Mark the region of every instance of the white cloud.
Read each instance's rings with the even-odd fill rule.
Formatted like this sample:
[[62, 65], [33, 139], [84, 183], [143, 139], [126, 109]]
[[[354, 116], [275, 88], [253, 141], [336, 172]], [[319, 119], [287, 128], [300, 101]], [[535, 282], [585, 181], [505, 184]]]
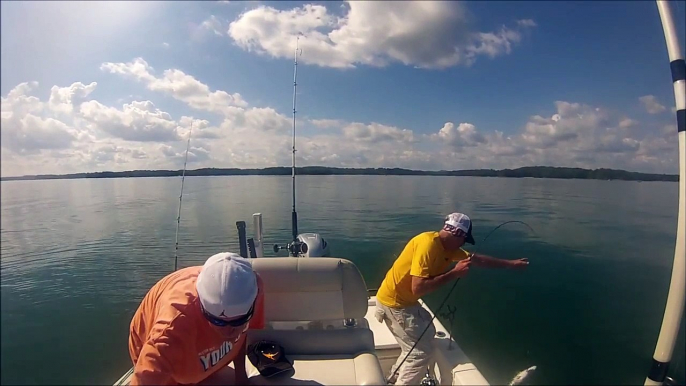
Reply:
[[143, 58], [136, 58], [130, 63], [103, 63], [100, 68], [104, 71], [133, 78], [145, 84], [149, 90], [166, 93], [176, 99], [186, 103], [193, 108], [226, 115], [231, 114], [234, 107], [246, 107], [247, 104], [239, 93], [230, 94], [222, 90], [211, 91], [207, 85], [177, 69], [171, 69], [164, 71], [161, 77], [153, 76], [153, 69]]
[[372, 123], [367, 125], [360, 123], [351, 123], [343, 128], [342, 130], [345, 137], [354, 141], [375, 143], [387, 141], [391, 141], [403, 143], [411, 143], [414, 139], [413, 132], [410, 130], [384, 125], [377, 123]]
[[170, 46], [170, 44], [166, 42], [163, 42], [162, 45], [164, 48], [169, 48]]
[[[219, 106], [223, 91], [210, 91], [209, 87], [177, 69], [169, 69], [159, 77], [143, 59], [129, 63], [105, 63], [102, 69], [138, 80], [149, 88], [172, 96], [197, 109], [220, 113], [220, 117], [201, 119], [186, 116], [174, 117], [147, 100], [133, 100], [118, 107], [108, 106], [96, 100], [83, 100], [91, 97], [96, 84], [77, 82], [67, 87], [53, 86], [45, 102], [31, 94], [38, 85], [34, 82], [21, 83], [2, 98], [2, 175], [82, 172], [103, 170], [176, 169], [182, 166], [188, 132], [193, 127], [188, 167], [260, 167], [289, 165], [291, 156], [291, 118], [269, 107]], [[511, 128], [507, 134], [468, 122], [447, 122], [425, 135], [409, 129], [376, 122], [349, 122], [339, 119], [302, 119], [306, 129], [300, 132], [297, 139], [298, 165], [318, 165], [348, 167], [399, 167], [419, 169], [511, 168], [534, 165], [620, 168], [651, 172], [675, 172], [677, 154], [674, 125], [648, 125], [608, 109], [565, 101], [557, 101], [549, 113], [530, 116], [525, 125]]]
[[271, 108], [252, 108], [247, 110], [242, 114], [236, 115], [236, 119], [235, 123], [240, 126], [247, 128], [261, 131], [276, 132], [282, 133], [287, 132], [291, 129], [291, 122], [289, 118], [277, 112]]
[[517, 20], [517, 24], [524, 27], [536, 27], [537, 25], [534, 20], [530, 19], [524, 19], [520, 20]]
[[305, 54], [301, 57], [303, 62], [325, 67], [350, 68], [360, 64], [375, 66], [385, 66], [394, 61], [422, 68], [445, 68], [460, 64], [471, 65], [480, 54], [491, 57], [509, 53], [513, 45], [521, 41], [521, 30], [534, 27], [536, 23], [531, 19], [517, 21], [514, 29], [503, 26], [496, 32], [474, 32], [469, 28], [470, 19], [462, 3], [439, 1], [402, 2], [398, 1], [348, 1], [346, 14], [340, 17], [329, 11], [325, 6], [309, 4], [289, 10], [281, 11], [271, 7], [261, 6], [244, 13], [229, 26], [229, 35], [240, 48], [279, 58], [289, 58], [293, 56], [296, 35], [302, 34], [300, 46]]
[[25, 82], [18, 85], [9, 92], [7, 97], [1, 99], [1, 109], [3, 118], [10, 118], [14, 116], [22, 117], [29, 113], [42, 111], [45, 105], [37, 97], [30, 95], [33, 89], [38, 86], [38, 82]]
[[503, 27], [496, 33], [492, 32], [486, 33], [477, 33], [478, 38], [476, 42], [466, 47], [467, 55], [471, 62], [476, 55], [484, 55], [493, 58], [504, 53], [507, 54], [511, 53], [513, 44], [519, 43], [521, 36], [519, 32], [505, 27]]
[[675, 142], [663, 140], [659, 130], [649, 129], [637, 122], [603, 108], [562, 101], [555, 102], [556, 113], [547, 118], [537, 115], [531, 116], [520, 133], [506, 138], [501, 133], [485, 134], [486, 140], [483, 144], [461, 147], [461, 154], [475, 157], [481, 165], [495, 162], [499, 166], [515, 167], [532, 165], [573, 166], [588, 168], [607, 167], [652, 172], [674, 172], [677, 164], [663, 161], [676, 158], [677, 150]]
[[[0, 128], [1, 142], [2, 175], [65, 173], [105, 170], [164, 169], [181, 167], [177, 159], [168, 157], [158, 148], [160, 141], [167, 141], [170, 147], [182, 152], [186, 144], [178, 137], [187, 133], [192, 118], [183, 116], [177, 123], [168, 113], [158, 110], [151, 101], [134, 101], [124, 105], [121, 109], [106, 106], [95, 100], [89, 100], [79, 104], [77, 100], [87, 98], [95, 87], [95, 83], [87, 84], [77, 82], [68, 87], [52, 86], [46, 103], [30, 93], [39, 85], [35, 82], [26, 82], [18, 85], [2, 98], [2, 120]], [[202, 162], [209, 159], [209, 153], [200, 146], [193, 146], [188, 162]], [[209, 121], [194, 119], [193, 124], [200, 138], [212, 137], [205, 132], [210, 130]]]
[[209, 151], [201, 147], [192, 147], [189, 149], [188, 156], [188, 161], [191, 162], [198, 162], [205, 161], [210, 159], [210, 155]]
[[460, 123], [457, 128], [452, 122], [447, 122], [439, 131], [438, 133], [432, 135], [432, 139], [441, 141], [448, 145], [458, 148], [465, 146], [472, 146], [485, 143], [487, 142], [486, 138], [480, 133], [479, 133], [474, 125], [469, 123]]
[[80, 82], [74, 82], [71, 86], [62, 88], [55, 86], [51, 87], [51, 92], [48, 104], [51, 110], [62, 113], [69, 114], [73, 111], [74, 104], [74, 100], [79, 101], [88, 96], [97, 87], [97, 83], [93, 82], [88, 85], [85, 85]]
[[662, 105], [658, 102], [656, 97], [652, 95], [647, 95], [639, 98], [640, 101], [644, 106], [646, 110], [649, 114], [657, 114], [666, 111], [666, 107]]
[[598, 108], [594, 108], [577, 103], [571, 103], [563, 101], [556, 101], [557, 113], [549, 118], [544, 118], [537, 115], [530, 118], [525, 127], [524, 133], [522, 133], [522, 139], [531, 145], [541, 148], [548, 148], [555, 147], [565, 142], [579, 140], [579, 138], [586, 138], [595, 131], [609, 123], [609, 118], [608, 114], [605, 110]]
[[202, 137], [204, 132], [205, 133], [213, 129], [208, 120], [200, 119], [195, 119], [191, 117], [186, 116], [182, 116], [178, 121], [179, 126], [178, 131], [180, 136], [186, 138], [188, 133], [192, 128], [193, 132], [193, 137]]
[[8, 93], [7, 97], [1, 99], [2, 109], [0, 132], [2, 140], [2, 147], [12, 152], [33, 154], [45, 149], [59, 149], [68, 148], [78, 134], [63, 122], [52, 118], [44, 118], [40, 116], [46, 105], [36, 97], [29, 95], [38, 84], [37, 82], [26, 82], [18, 85]]
[[331, 119], [313, 119], [309, 120], [309, 122], [318, 128], [325, 129], [335, 128], [339, 128], [343, 127], [346, 123], [345, 122], [341, 120]]
[[629, 128], [637, 125], [639, 123], [638, 122], [629, 118], [623, 118], [619, 123], [619, 127], [622, 128]]
[[35, 153], [41, 150], [48, 149], [62, 149], [69, 148], [76, 137], [75, 131], [61, 121], [51, 118], [41, 118], [29, 113], [20, 118], [15, 116], [7, 118], [3, 117], [1, 121], [2, 131], [2, 146], [7, 150], [18, 153]]
[[[194, 163], [206, 161], [210, 160], [210, 152], [206, 149], [202, 147], [192, 146], [188, 149], [188, 163]], [[176, 163], [182, 163], [185, 157], [185, 149], [175, 149], [174, 147], [167, 145], [161, 145], [157, 148], [168, 158], [176, 161]]]
[[[649, 129], [637, 122], [602, 108], [558, 100], [555, 112], [546, 118], [539, 115], [531, 116], [520, 132], [507, 136], [500, 132], [481, 132], [471, 123], [461, 123], [457, 127], [449, 121], [437, 132], [427, 137], [444, 145], [436, 154], [445, 159], [447, 168], [472, 168], [514, 168], [523, 166], [540, 165], [594, 168], [605, 167], [652, 172], [675, 172], [677, 148], [675, 142], [659, 132], [668, 128]], [[670, 125], [669, 132], [673, 133], [674, 127]]]
[[161, 142], [178, 140], [177, 125], [168, 113], [158, 110], [151, 101], [136, 101], [124, 105], [122, 110], [105, 106], [95, 100], [81, 104], [79, 113], [84, 119], [93, 124], [94, 128], [104, 131], [113, 136], [131, 141], [154, 141]]
[[676, 124], [670, 124], [663, 126], [662, 130], [661, 130], [663, 134], [673, 135], [673, 134], [677, 133], [677, 129]]
[[107, 166], [113, 163], [118, 164], [127, 164], [132, 160], [144, 160], [149, 158], [148, 154], [143, 150], [139, 148], [135, 148], [127, 147], [110, 143], [105, 143], [107, 144], [98, 145], [84, 154], [86, 159], [93, 165]]
[[490, 158], [498, 160], [498, 167], [510, 167], [511, 163], [508, 159], [508, 157], [525, 157], [521, 161], [535, 163], [532, 159], [526, 157], [530, 153], [530, 149], [525, 144], [511, 136], [507, 136], [502, 132], [496, 131], [492, 134], [488, 135], [486, 143], [488, 143], [487, 151], [476, 155], [479, 160], [483, 162], [487, 159]]
[[211, 15], [208, 19], [204, 20], [200, 25], [200, 28], [212, 32], [218, 36], [223, 36], [226, 30], [221, 21], [215, 15]]

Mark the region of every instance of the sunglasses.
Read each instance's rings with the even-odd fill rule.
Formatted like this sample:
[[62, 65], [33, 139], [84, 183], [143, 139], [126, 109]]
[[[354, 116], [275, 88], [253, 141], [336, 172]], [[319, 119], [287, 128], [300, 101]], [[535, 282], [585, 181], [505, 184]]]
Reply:
[[205, 317], [210, 323], [216, 326], [221, 327], [231, 326], [232, 327], [239, 327], [248, 323], [251, 319], [253, 315], [255, 303], [253, 304], [246, 314], [241, 317], [237, 319], [227, 320], [221, 319], [214, 316], [209, 313], [203, 308], [202, 310]]
[[443, 228], [454, 236], [461, 237], [466, 237], [467, 233], [466, 233], [462, 230], [458, 228], [448, 224], [446, 224]]

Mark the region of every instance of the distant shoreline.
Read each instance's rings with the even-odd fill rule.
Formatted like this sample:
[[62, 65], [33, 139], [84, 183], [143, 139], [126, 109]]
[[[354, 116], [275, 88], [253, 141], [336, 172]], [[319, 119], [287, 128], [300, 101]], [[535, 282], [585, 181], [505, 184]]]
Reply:
[[[462, 176], [520, 178], [528, 177], [539, 178], [614, 180], [637, 181], [665, 181], [678, 182], [678, 175], [641, 173], [615, 169], [592, 169], [538, 166], [499, 170], [487, 169], [426, 171], [397, 168], [343, 168], [312, 166], [296, 168], [296, 175], [363, 175]], [[119, 172], [102, 172], [80, 173], [57, 175], [32, 175], [12, 177], [1, 177], [0, 181], [67, 179], [98, 178], [174, 177], [181, 176], [182, 170], [134, 170]], [[257, 169], [219, 168], [204, 168], [186, 171], [186, 176], [229, 176], [252, 175], [291, 175], [291, 167], [270, 167]]]

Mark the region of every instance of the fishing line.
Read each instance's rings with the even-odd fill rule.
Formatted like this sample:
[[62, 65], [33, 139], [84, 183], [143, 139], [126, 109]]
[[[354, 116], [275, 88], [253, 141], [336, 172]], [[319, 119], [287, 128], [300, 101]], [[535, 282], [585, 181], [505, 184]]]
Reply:
[[[457, 284], [461, 278], [457, 278], [454, 283], [450, 290], [443, 300], [424, 330], [422, 332], [419, 337], [392, 374], [386, 379], [391, 380], [398, 372], [401, 367], [415, 348], [424, 335], [433, 324], [433, 322], [439, 313], [441, 309], [445, 304], [451, 295]], [[486, 235], [481, 241], [479, 247], [484, 246], [481, 243], [485, 242], [494, 232], [503, 226], [507, 224], [514, 223], [519, 223], [525, 225], [529, 229], [536, 235], [536, 233], [530, 225], [522, 221], [517, 220], [513, 220], [504, 222], [497, 226]], [[477, 253], [473, 252], [472, 255]]]

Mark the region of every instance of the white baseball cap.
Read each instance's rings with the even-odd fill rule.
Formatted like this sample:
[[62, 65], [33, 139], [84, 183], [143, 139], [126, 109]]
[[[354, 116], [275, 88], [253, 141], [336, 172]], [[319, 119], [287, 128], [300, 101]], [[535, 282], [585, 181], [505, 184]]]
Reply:
[[218, 318], [232, 318], [244, 315], [248, 313], [256, 298], [258, 290], [256, 276], [249, 261], [235, 253], [225, 252], [213, 255], [204, 264], [197, 279], [196, 286], [201, 304], [205, 311]]
[[469, 243], [473, 245], [476, 244], [472, 235], [472, 224], [471, 220], [467, 215], [460, 213], [452, 213], [447, 215], [444, 221], [443, 229], [453, 234], [457, 235], [458, 231], [462, 231], [466, 235], [465, 242]]

